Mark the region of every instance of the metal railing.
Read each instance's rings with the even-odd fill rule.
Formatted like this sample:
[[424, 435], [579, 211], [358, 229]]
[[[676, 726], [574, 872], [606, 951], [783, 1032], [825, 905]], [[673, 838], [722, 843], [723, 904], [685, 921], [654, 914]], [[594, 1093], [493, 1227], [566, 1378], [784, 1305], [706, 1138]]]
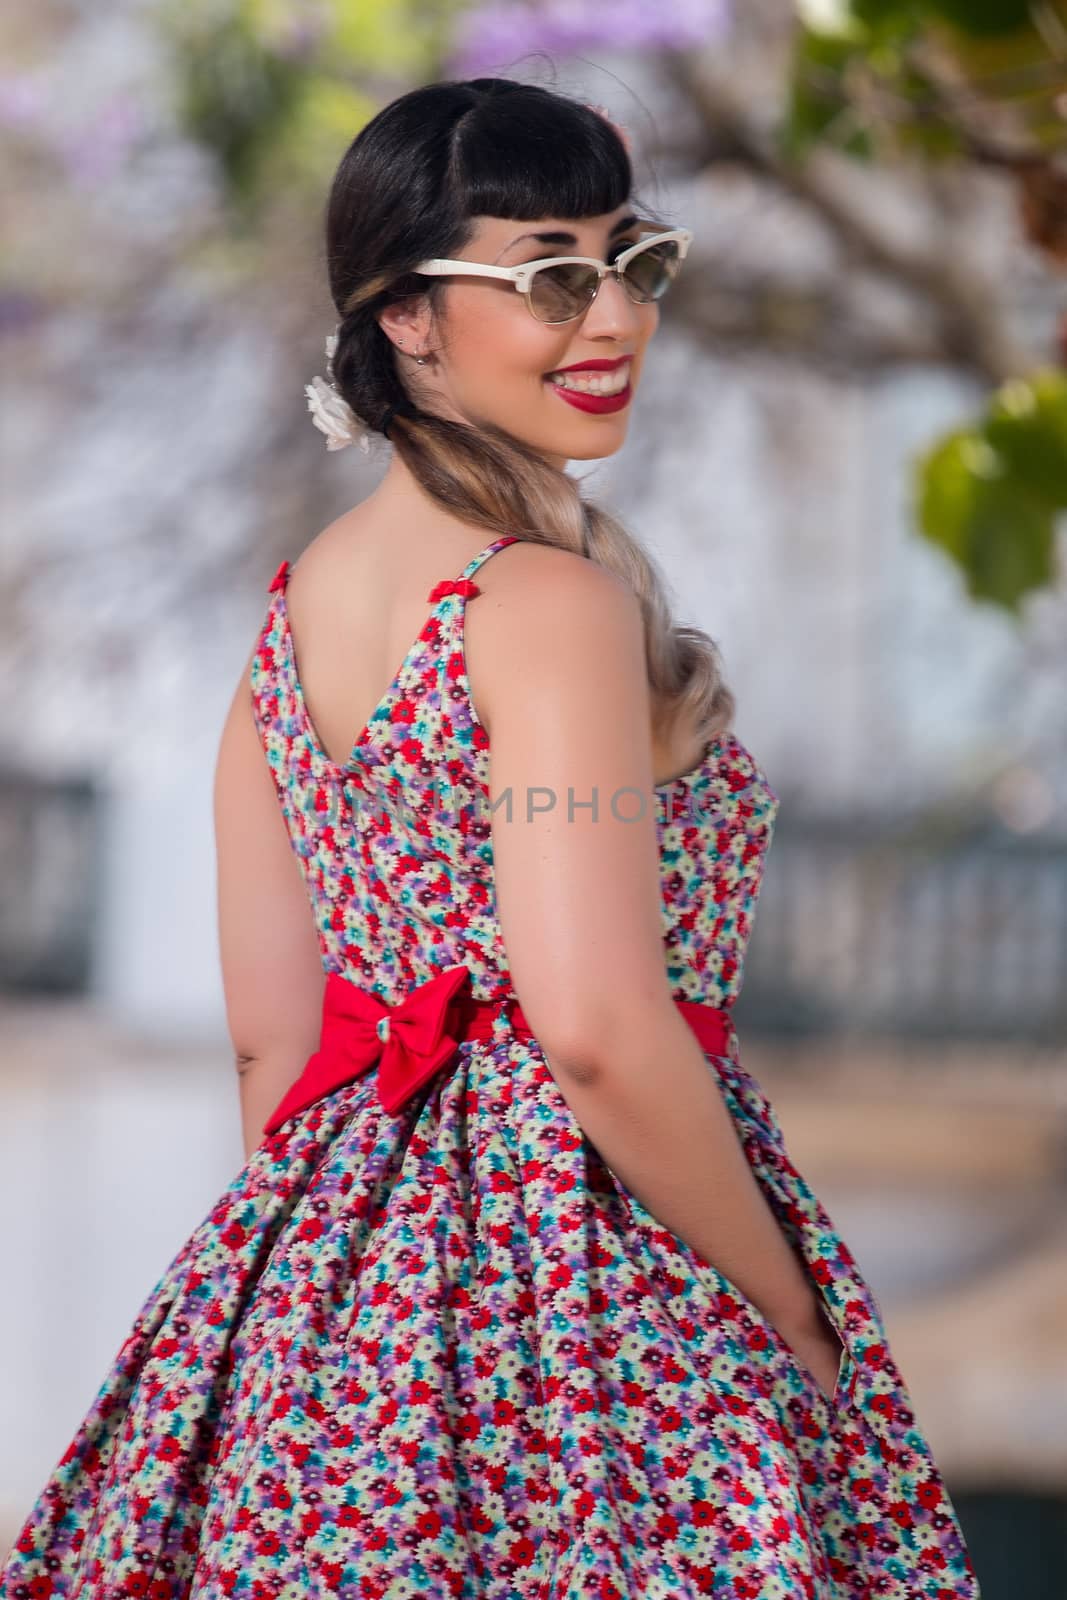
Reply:
[[1067, 840], [1022, 837], [990, 827], [947, 841], [939, 828], [895, 833], [892, 824], [853, 819], [777, 821], [754, 923], [736, 1015], [750, 1033], [815, 1034], [845, 1030], [907, 1037], [1009, 1039], [1067, 1045]]
[[0, 771], [0, 990], [11, 992], [82, 993], [88, 986], [92, 954], [94, 913], [99, 902], [99, 797], [90, 779], [55, 778], [9, 769]]

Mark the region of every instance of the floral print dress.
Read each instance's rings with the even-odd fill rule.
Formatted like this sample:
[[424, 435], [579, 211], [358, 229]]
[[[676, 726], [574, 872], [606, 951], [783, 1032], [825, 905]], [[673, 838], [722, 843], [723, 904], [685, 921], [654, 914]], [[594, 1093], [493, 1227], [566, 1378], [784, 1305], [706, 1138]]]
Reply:
[[[706, 1054], [753, 1170], [844, 1345], [834, 1396], [828, 1398], [764, 1314], [718, 1269], [657, 1221], [607, 1168], [573, 1117], [534, 1038], [518, 1036], [509, 1019], [514, 996], [494, 900], [486, 733], [473, 708], [464, 664], [463, 625], [479, 565], [515, 540], [504, 534], [430, 592], [428, 620], [343, 765], [326, 756], [304, 704], [286, 611], [287, 561], [272, 581], [251, 675], [254, 715], [317, 926], [324, 967], [393, 1006], [444, 969], [466, 966], [473, 996], [496, 1007], [485, 1039], [461, 1041], [447, 1064], [395, 1113], [382, 1108], [370, 1073], [324, 1094], [268, 1133], [150, 1292], [84, 1420], [29, 1515], [0, 1575], [6, 1600], [246, 1597], [257, 1600], [636, 1600], [976, 1600], [980, 1591], [957, 1518], [889, 1347], [880, 1309], [853, 1256], [789, 1155], [774, 1108], [742, 1064], [732, 1024], [722, 1054]], [[779, 798], [745, 747], [729, 732], [711, 741], [698, 768], [656, 789], [664, 954], [675, 998], [727, 1008], [736, 997]]]

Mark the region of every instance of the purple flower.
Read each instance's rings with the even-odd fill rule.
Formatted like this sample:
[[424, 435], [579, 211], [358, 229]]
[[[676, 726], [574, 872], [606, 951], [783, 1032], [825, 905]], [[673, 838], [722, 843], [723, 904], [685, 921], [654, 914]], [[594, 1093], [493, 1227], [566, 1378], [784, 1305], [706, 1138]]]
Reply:
[[645, 0], [583, 0], [490, 0], [464, 13], [459, 19], [447, 71], [454, 76], [472, 76], [503, 68], [511, 59], [536, 50], [562, 55], [594, 47], [622, 50], [632, 48], [673, 50], [702, 45], [724, 37], [730, 22], [730, 0], [661, 0], [657, 5]]
[[91, 127], [81, 126], [67, 130], [57, 140], [68, 174], [78, 182], [102, 183], [119, 169], [146, 129], [147, 119], [144, 105], [133, 94], [121, 92], [95, 111]]
[[28, 75], [21, 76], [0, 77], [0, 124], [13, 128], [32, 127], [44, 118], [48, 105], [48, 97], [43, 81]]

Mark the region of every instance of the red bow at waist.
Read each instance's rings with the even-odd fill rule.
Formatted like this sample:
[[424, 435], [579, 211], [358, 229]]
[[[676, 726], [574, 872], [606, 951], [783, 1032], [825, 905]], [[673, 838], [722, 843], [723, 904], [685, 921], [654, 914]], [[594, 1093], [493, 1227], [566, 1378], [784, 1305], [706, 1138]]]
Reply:
[[[462, 964], [442, 971], [414, 988], [394, 1006], [337, 973], [326, 974], [320, 1044], [264, 1126], [264, 1134], [273, 1134], [291, 1117], [378, 1065], [377, 1090], [380, 1105], [393, 1115], [426, 1083], [451, 1060], [462, 1040], [492, 1040], [494, 1021], [504, 1003], [510, 1006], [509, 1027], [523, 1038], [533, 1036], [519, 1005], [502, 1000], [478, 1000], [470, 994], [470, 969]], [[707, 1054], [726, 1055], [731, 1025], [730, 1009], [679, 999], [675, 1001]]]

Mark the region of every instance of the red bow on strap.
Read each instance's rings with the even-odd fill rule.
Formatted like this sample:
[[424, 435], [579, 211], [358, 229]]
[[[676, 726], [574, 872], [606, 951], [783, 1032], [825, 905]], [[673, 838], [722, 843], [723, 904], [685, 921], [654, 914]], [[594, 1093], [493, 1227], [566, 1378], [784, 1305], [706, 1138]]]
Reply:
[[435, 602], [450, 594], [457, 594], [464, 598], [473, 598], [481, 592], [479, 586], [471, 579], [460, 578], [452, 580], [442, 580], [435, 585], [427, 597], [428, 602]]
[[412, 990], [394, 1007], [337, 973], [327, 973], [320, 1046], [264, 1126], [264, 1134], [273, 1133], [291, 1116], [345, 1084], [361, 1076], [378, 1063], [377, 1090], [383, 1109], [395, 1114], [453, 1055], [461, 1038], [468, 1037], [471, 1002], [461, 991], [469, 989], [470, 971], [464, 964], [444, 970]]

